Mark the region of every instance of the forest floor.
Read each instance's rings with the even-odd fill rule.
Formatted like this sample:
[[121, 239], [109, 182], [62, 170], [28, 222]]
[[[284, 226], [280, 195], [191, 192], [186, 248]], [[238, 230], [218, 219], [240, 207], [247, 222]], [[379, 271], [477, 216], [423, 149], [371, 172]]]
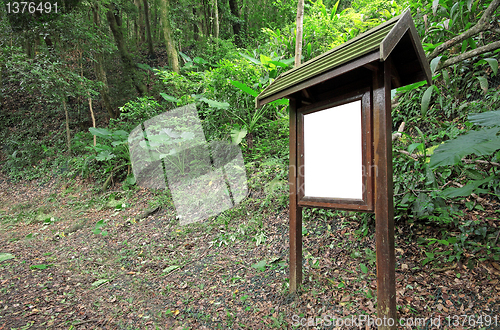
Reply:
[[[97, 193], [88, 182], [81, 180], [63, 180], [12, 182], [4, 176], [0, 176], [0, 329], [250, 329], [295, 328], [324, 329], [374, 328], [366, 322], [354, 327], [346, 325], [376, 315], [376, 277], [373, 224], [365, 225], [350, 218], [313, 217], [304, 220], [304, 283], [297, 295], [288, 294], [288, 208], [263, 207], [264, 192], [255, 191], [228, 215], [185, 226], [178, 225], [172, 205], [165, 201], [166, 193], [139, 189], [124, 191], [118, 184], [106, 193]], [[396, 229], [396, 286], [399, 317], [406, 323], [405, 329], [495, 329], [500, 326], [500, 265], [490, 260], [453, 264], [422, 263], [425, 255], [416, 237], [439, 237], [439, 231], [423, 225], [411, 226], [402, 222]], [[467, 214], [472, 218], [494, 214], [491, 208], [482, 214]], [[155, 212], [144, 211], [159, 204], [165, 205]], [[328, 324], [336, 317], [338, 326]]]

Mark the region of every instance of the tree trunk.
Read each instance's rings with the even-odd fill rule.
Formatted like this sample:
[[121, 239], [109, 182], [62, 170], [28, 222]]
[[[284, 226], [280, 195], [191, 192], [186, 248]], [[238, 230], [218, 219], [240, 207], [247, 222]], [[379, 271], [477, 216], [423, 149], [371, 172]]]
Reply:
[[304, 0], [299, 0], [298, 4], [296, 22], [296, 36], [295, 57], [295, 67], [297, 67], [301, 64], [302, 46], [303, 24], [304, 4]]
[[174, 40], [173, 40], [169, 16], [169, 0], [161, 0], [160, 7], [162, 24], [167, 51], [169, 64], [174, 72], [180, 73], [180, 71], [178, 59], [178, 55]]
[[147, 0], [143, 0], [144, 12], [145, 21], [146, 33], [148, 48], [148, 53], [151, 58], [155, 57], [151, 32], [151, 27], [150, 23], [149, 14], [148, 4]]
[[199, 34], [198, 21], [196, 9], [197, 8], [193, 7], [193, 39], [196, 41], [200, 40], [199, 39]]
[[63, 96], [62, 98], [64, 113], [65, 111], [66, 125], [67, 141], [68, 151], [68, 155], [71, 151], [71, 147], [70, 140], [71, 138], [69, 124], [69, 115], [67, 109], [66, 101], [66, 97]]
[[[106, 72], [104, 68], [104, 61], [103, 54], [99, 52], [95, 53], [96, 58], [96, 62], [94, 63], [94, 67], [96, 74], [97, 79], [102, 82], [102, 86], [100, 89], [100, 93], [102, 100], [103, 108], [106, 110], [110, 117], [115, 119], [117, 115], [113, 110], [111, 105], [111, 101], [109, 95], [109, 87]], [[95, 26], [99, 29], [100, 25], [99, 10], [97, 3], [92, 6], [93, 14], [93, 18]]]
[[[93, 128], [96, 128], [96, 123], [94, 114], [92, 104], [92, 99], [89, 92], [87, 92], [88, 96], [89, 105], [90, 113], [91, 115]], [[93, 142], [94, 148], [96, 145], [96, 137], [94, 134], [93, 138]]]
[[240, 32], [241, 32], [240, 15], [238, 7], [237, 0], [229, 0], [229, 4], [231, 13], [233, 17], [233, 24], [232, 22], [233, 31], [235, 38], [235, 42], [238, 47], [242, 47], [242, 42]]
[[214, 4], [215, 22], [215, 29], [214, 34], [215, 38], [219, 38], [219, 16], [218, 5], [218, 1], [216, 0], [214, 0]]
[[135, 20], [136, 26], [136, 40], [137, 44], [144, 42], [145, 29], [144, 22], [144, 12], [142, 7], [144, 3], [140, 0], [134, 0], [134, 2], [138, 10], [138, 15]]
[[111, 2], [108, 6], [108, 10], [106, 13], [107, 20], [114, 37], [115, 41], [117, 47], [122, 61], [124, 74], [130, 77], [139, 95], [139, 96], [144, 96], [147, 92], [146, 86], [144, 84], [141, 80], [138, 73], [138, 69], [126, 47], [126, 45], [120, 18], [118, 14], [115, 11], [115, 6]]

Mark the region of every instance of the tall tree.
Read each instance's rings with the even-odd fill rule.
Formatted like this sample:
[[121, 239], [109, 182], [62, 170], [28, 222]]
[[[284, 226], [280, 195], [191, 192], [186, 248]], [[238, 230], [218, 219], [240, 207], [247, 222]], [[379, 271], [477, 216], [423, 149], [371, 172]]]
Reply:
[[136, 41], [138, 45], [140, 42], [144, 42], [145, 31], [144, 20], [143, 2], [140, 0], [134, 0], [135, 6], [136, 6], [138, 10], [138, 14], [135, 20], [135, 29]]
[[215, 38], [219, 38], [219, 18], [218, 1], [216, 0], [214, 0], [214, 6], [215, 22], [214, 20], [215, 25], [215, 29], [214, 34]]
[[140, 97], [147, 93], [146, 87], [140, 78], [138, 68], [134, 62], [131, 55], [127, 50], [126, 45], [121, 19], [118, 12], [115, 7], [114, 3], [108, 3], [108, 10], [106, 13], [107, 20], [111, 30], [122, 61], [124, 74], [128, 76], [131, 80]]
[[161, 19], [164, 35], [167, 51], [169, 64], [174, 72], [180, 73], [180, 69], [178, 59], [178, 54], [172, 34], [170, 23], [169, 10], [169, 0], [160, 0], [160, 5]]
[[295, 67], [297, 67], [301, 64], [302, 46], [303, 27], [304, 5], [304, 0], [299, 0], [298, 3], [297, 11], [296, 26], [296, 35], [295, 56]]
[[[104, 68], [104, 55], [100, 52], [96, 52], [95, 55], [96, 60], [94, 64], [94, 67], [96, 74], [97, 79], [103, 84], [100, 89], [100, 93], [102, 100], [103, 107], [104, 107], [111, 118], [116, 118], [116, 114], [113, 110], [110, 99], [109, 93], [109, 89], [106, 72]], [[100, 30], [100, 23], [99, 10], [98, 3], [94, 3], [92, 7], [93, 13], [93, 21], [95, 26]]]
[[233, 17], [232, 18], [232, 25], [233, 31], [235, 38], [235, 42], [237, 46], [242, 47], [241, 31], [240, 14], [238, 6], [237, 0], [229, 0], [229, 4], [231, 13]]
[[151, 27], [149, 15], [148, 1], [147, 0], [143, 0], [144, 12], [145, 22], [146, 32], [146, 36], [148, 47], [148, 54], [151, 58], [155, 56], [154, 51], [152, 38], [151, 31]]

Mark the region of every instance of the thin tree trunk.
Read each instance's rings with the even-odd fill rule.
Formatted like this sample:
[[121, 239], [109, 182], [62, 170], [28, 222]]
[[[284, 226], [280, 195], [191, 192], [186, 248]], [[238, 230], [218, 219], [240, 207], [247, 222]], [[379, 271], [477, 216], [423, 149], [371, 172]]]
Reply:
[[146, 87], [140, 79], [138, 73], [138, 69], [136, 65], [133, 61], [132, 57], [126, 48], [126, 45], [120, 18], [115, 12], [115, 6], [112, 4], [108, 4], [108, 11], [106, 12], [106, 16], [111, 30], [113, 34], [120, 56], [122, 60], [124, 74], [128, 75], [132, 81], [140, 97], [147, 93]]
[[[96, 74], [97, 79], [102, 82], [102, 86], [100, 89], [100, 93], [102, 100], [103, 106], [111, 118], [116, 118], [116, 114], [113, 110], [109, 94], [109, 87], [106, 72], [104, 68], [104, 58], [102, 53], [97, 52], [95, 53], [96, 61], [94, 67]], [[92, 6], [94, 23], [99, 30], [100, 25], [99, 10], [97, 3]]]
[[[89, 92], [87, 92], [88, 95], [89, 107], [92, 120], [92, 124], [95, 129], [96, 127], [95, 117], [94, 114], [92, 104], [92, 100]], [[94, 134], [93, 139], [93, 143], [95, 147], [96, 145], [96, 137]]]
[[153, 43], [151, 33], [151, 28], [149, 16], [149, 11], [148, 4], [147, 0], [143, 0], [144, 12], [145, 21], [146, 33], [148, 48], [148, 52], [149, 56], [153, 58], [155, 57]]
[[136, 26], [136, 40], [137, 44], [144, 42], [145, 27], [144, 24], [144, 14], [143, 7], [142, 9], [143, 4], [141, 0], [134, 0], [134, 2], [138, 10], [138, 15], [135, 20]]
[[71, 138], [69, 124], [69, 115], [67, 109], [66, 101], [66, 97], [63, 96], [62, 98], [64, 113], [65, 111], [66, 123], [67, 142], [68, 149], [68, 153], [72, 152], [71, 151], [71, 145], [70, 140]]
[[237, 46], [242, 47], [242, 42], [240, 33], [241, 31], [241, 25], [239, 21], [240, 17], [240, 14], [238, 8], [237, 0], [229, 0], [229, 4], [231, 13], [235, 18], [232, 24], [234, 36], [235, 36], [235, 42]]
[[197, 41], [199, 40], [199, 36], [198, 19], [196, 9], [197, 8], [193, 7], [193, 38], [196, 42]]
[[304, 0], [299, 0], [298, 5], [297, 11], [296, 26], [296, 35], [295, 56], [295, 67], [297, 67], [301, 64], [302, 46], [303, 24], [304, 4]]
[[180, 73], [180, 71], [178, 59], [178, 55], [174, 40], [173, 40], [169, 16], [169, 0], [161, 0], [161, 18], [166, 45], [168, 57], [169, 64], [174, 72]]
[[218, 1], [216, 0], [214, 0], [214, 4], [215, 22], [215, 32], [214, 34], [215, 38], [219, 38], [219, 16], [218, 5]]

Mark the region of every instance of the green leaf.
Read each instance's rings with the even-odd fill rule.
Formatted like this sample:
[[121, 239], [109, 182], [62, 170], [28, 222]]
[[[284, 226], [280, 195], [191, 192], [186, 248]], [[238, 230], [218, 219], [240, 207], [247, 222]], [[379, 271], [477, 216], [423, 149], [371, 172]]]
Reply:
[[206, 103], [211, 107], [214, 107], [220, 109], [228, 109], [229, 107], [229, 103], [225, 102], [219, 102], [202, 97], [201, 99], [200, 97], [200, 101], [202, 101]]
[[438, 56], [431, 60], [430, 66], [431, 70], [431, 74], [434, 75], [435, 70], [439, 63], [442, 57], [443, 56]]
[[265, 65], [269, 63], [272, 59], [269, 57], [261, 54], [260, 57], [260, 61], [262, 65]]
[[433, 15], [436, 16], [437, 9], [439, 4], [439, 0], [433, 0], [432, 5]]
[[179, 55], [182, 57], [186, 64], [186, 62], [192, 62], [192, 59], [188, 56], [182, 52], [179, 51]]
[[180, 265], [171, 265], [173, 266], [166, 267], [163, 271], [163, 272], [168, 274], [169, 273], [181, 267]]
[[493, 58], [487, 58], [483, 60], [486, 61], [490, 66], [495, 76], [497, 74], [498, 70], [498, 60]]
[[443, 78], [445, 82], [448, 87], [451, 85], [451, 81], [449, 77], [448, 71], [446, 69], [442, 71], [443, 77]]
[[4, 262], [3, 261], [15, 258], [15, 256], [9, 253], [0, 253], [0, 262]]
[[340, 0], [338, 0], [332, 8], [332, 10], [330, 16], [330, 20], [333, 20], [334, 16], [335, 17], [338, 7]]
[[89, 130], [91, 133], [92, 134], [103, 138], [110, 139], [111, 139], [112, 131], [106, 128], [98, 128], [90, 127]]
[[478, 125], [490, 127], [495, 126], [500, 126], [500, 110], [495, 110], [497, 111], [490, 111], [482, 113], [472, 114], [469, 115], [468, 118], [469, 121]]
[[105, 151], [102, 151], [97, 155], [95, 159], [99, 161], [104, 161], [109, 160], [115, 157], [115, 155], [109, 151], [107, 150], [103, 150]]
[[137, 66], [138, 67], [145, 70], [152, 70], [150, 71], [154, 70], [147, 64], [138, 63], [136, 64]]
[[483, 129], [476, 131], [471, 131], [452, 140], [447, 141], [439, 146], [431, 157], [429, 165], [432, 169], [439, 166], [446, 166], [458, 164], [463, 157], [472, 154], [479, 156], [489, 155], [500, 148], [500, 137], [496, 135], [500, 128], [500, 127], [495, 127], [493, 128]]
[[398, 92], [404, 92], [412, 90], [424, 85], [428, 82], [424, 81], [420, 81], [406, 86], [400, 87], [395, 90]]
[[429, 107], [430, 102], [432, 95], [434, 85], [430, 85], [424, 93], [422, 98], [421, 105], [421, 114], [424, 118], [426, 114]]
[[245, 127], [240, 128], [237, 124], [231, 131], [231, 133], [230, 135], [232, 139], [232, 143], [235, 145], [239, 144], [247, 134], [247, 131]]
[[475, 42], [472, 38], [468, 38], [467, 40], [469, 45], [472, 49], [476, 49], [477, 47], [477, 46]]
[[250, 266], [253, 268], [258, 269], [262, 271], [264, 271], [267, 264], [268, 263], [264, 260], [262, 260]]
[[232, 80], [231, 79], [231, 84], [250, 95], [254, 97], [256, 97], [258, 96], [258, 92], [255, 91], [246, 85], [238, 81]]
[[208, 62], [202, 58], [200, 57], [195, 57], [193, 60], [194, 63], [204, 65], [202, 64], [207, 64]]
[[245, 54], [240, 52], [239, 54], [243, 57], [250, 61], [251, 62], [258, 65], [261, 65], [261, 62], [258, 60]]
[[360, 264], [360, 268], [363, 273], [366, 274], [368, 273], [368, 269], [366, 265], [362, 264]]
[[481, 185], [492, 180], [495, 176], [491, 176], [481, 180], [472, 180], [462, 187], [458, 188], [453, 188], [451, 187], [444, 190], [443, 189], [442, 195], [447, 198], [459, 197], [460, 196], [465, 197], [469, 196]]
[[287, 69], [285, 68], [289, 68], [287, 67], [290, 66], [285, 63], [281, 61], [270, 61], [269, 63], [273, 64], [273, 65], [281, 67]]
[[160, 93], [161, 96], [166, 100], [170, 102], [176, 103], [180, 102], [178, 101], [180, 100], [172, 96], [168, 95], [164, 93]]
[[51, 266], [53, 266], [53, 264], [41, 264], [39, 265], [31, 265], [30, 268], [31, 269], [33, 270], [36, 269], [42, 270], [47, 268]]
[[268, 104], [273, 105], [277, 105], [275, 106], [284, 105], [289, 105], [289, 100], [285, 98], [281, 99], [279, 99], [271, 102]]
[[488, 89], [488, 81], [485, 77], [481, 76], [479, 76], [475, 77], [479, 80], [481, 89], [482, 89], [484, 93], [486, 93]]
[[100, 279], [102, 280], [98, 280], [92, 283], [92, 287], [96, 288], [100, 286], [105, 283], [109, 282], [111, 280], [107, 279]]

